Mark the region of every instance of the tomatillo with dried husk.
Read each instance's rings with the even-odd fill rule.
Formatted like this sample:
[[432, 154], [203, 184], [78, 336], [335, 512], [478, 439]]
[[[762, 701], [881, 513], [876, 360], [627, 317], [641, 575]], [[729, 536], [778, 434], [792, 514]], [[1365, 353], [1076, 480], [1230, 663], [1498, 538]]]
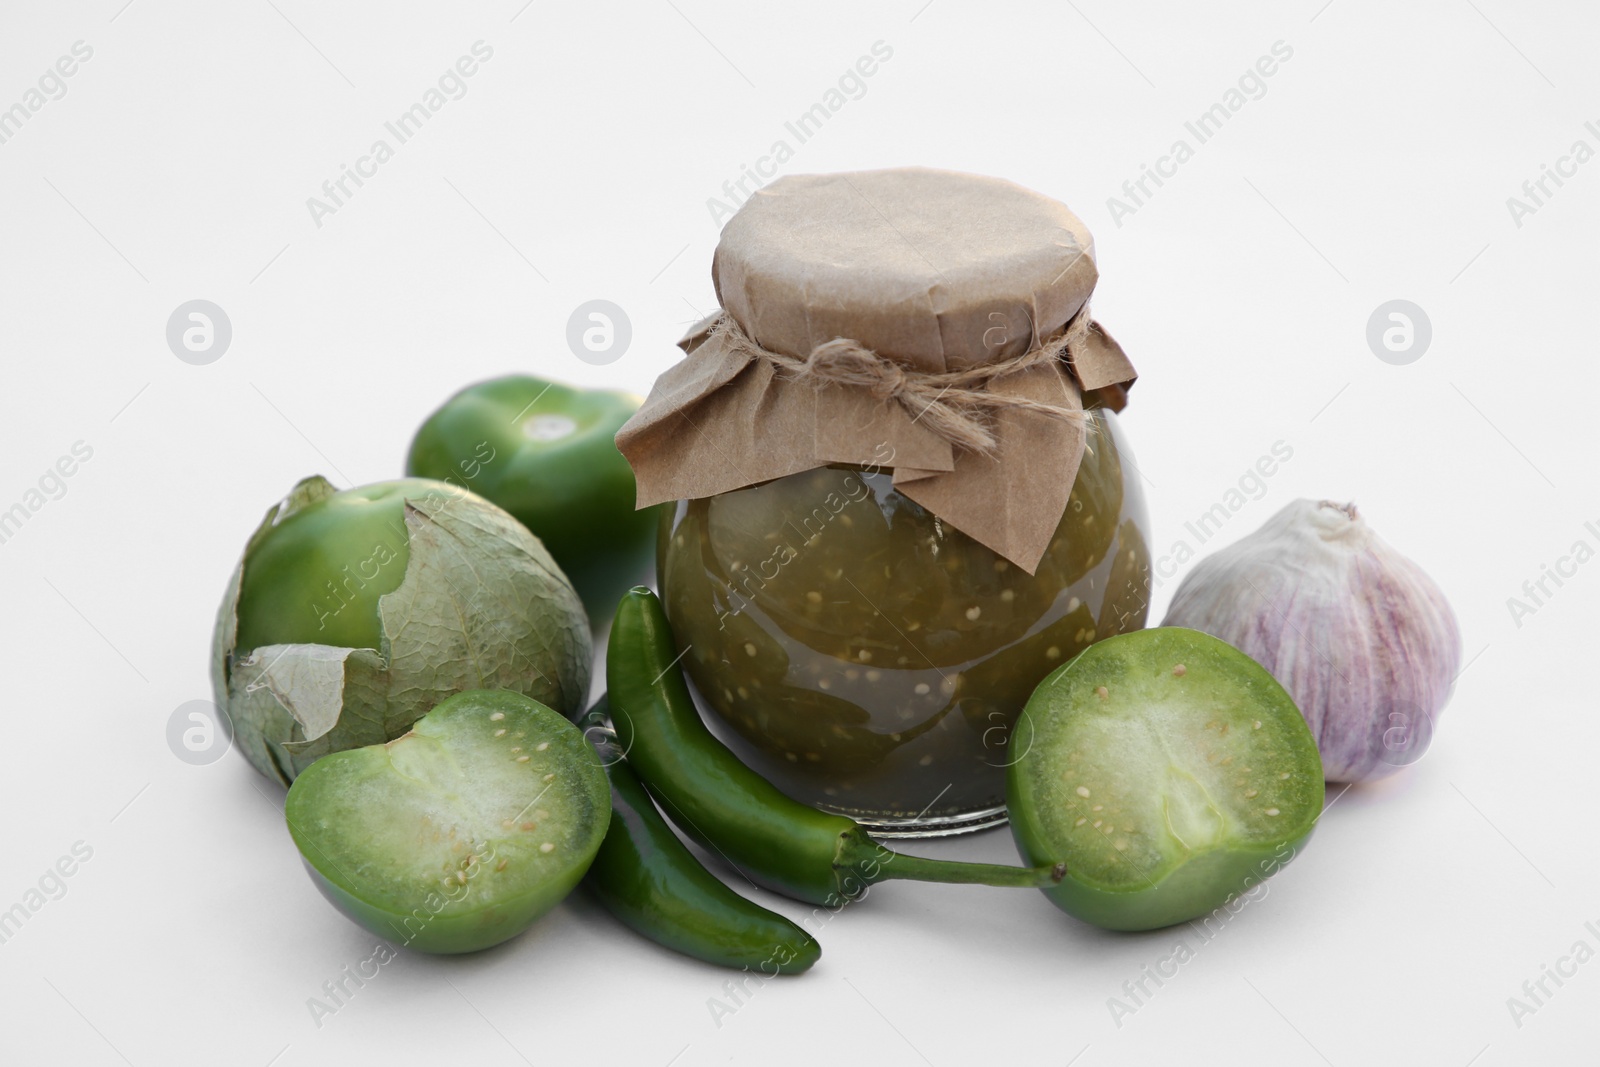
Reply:
[[516, 692], [477, 690], [451, 696], [418, 721], [409, 732], [389, 742], [325, 756], [296, 778], [284, 806], [289, 830], [318, 889], [348, 917], [379, 936], [427, 953], [461, 953], [489, 947], [517, 935], [556, 905], [579, 883], [598, 851], [610, 818], [610, 789], [598, 756], [574, 725], [549, 708]]
[[572, 581], [597, 628], [609, 619], [621, 594], [647, 574], [654, 548], [659, 507], [635, 510], [636, 487], [632, 469], [614, 444], [615, 434], [640, 405], [640, 398], [621, 392], [579, 389], [522, 374], [480, 382], [455, 394], [425, 420], [411, 443], [406, 466], [408, 475], [439, 479], [469, 488], [508, 511], [537, 536]]
[[321, 476], [304, 479], [269, 512], [248, 542], [218, 613], [211, 670], [217, 703], [227, 709], [237, 746], [261, 773], [287, 785], [314, 760], [331, 752], [393, 740], [442, 700], [465, 689], [490, 688], [518, 691], [573, 717], [582, 711], [593, 657], [590, 630], [578, 595], [538, 540], [506, 512], [478, 495], [438, 481], [405, 479], [338, 491]]
[[1047, 677], [1028, 701], [1009, 745], [1008, 807], [1015, 840], [1028, 863], [1064, 863], [1067, 877], [1044, 891], [1063, 911], [1101, 927], [1120, 930], [1156, 929], [1204, 915], [1275, 873], [1294, 858], [1312, 832], [1323, 806], [1324, 780], [1316, 743], [1291, 698], [1262, 666], [1221, 640], [1193, 630], [1168, 626], [1117, 636], [1095, 644]]

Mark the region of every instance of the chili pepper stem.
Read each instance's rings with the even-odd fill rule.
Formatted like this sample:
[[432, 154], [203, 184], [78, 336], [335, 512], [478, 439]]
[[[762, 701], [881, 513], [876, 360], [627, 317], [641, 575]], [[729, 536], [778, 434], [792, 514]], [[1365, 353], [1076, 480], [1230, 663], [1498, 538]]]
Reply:
[[1059, 884], [1067, 871], [1064, 863], [1040, 867], [1019, 867], [1006, 865], [925, 858], [891, 850], [860, 830], [842, 832], [834, 866], [842, 876], [856, 875], [868, 884], [894, 879], [903, 879], [956, 884], [978, 884], [1002, 887], [1046, 888]]

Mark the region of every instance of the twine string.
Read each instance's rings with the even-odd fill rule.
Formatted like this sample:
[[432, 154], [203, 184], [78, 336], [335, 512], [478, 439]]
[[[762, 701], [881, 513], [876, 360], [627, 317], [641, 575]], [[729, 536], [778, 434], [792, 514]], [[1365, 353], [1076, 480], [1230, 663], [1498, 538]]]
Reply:
[[786, 379], [865, 390], [880, 401], [898, 403], [912, 418], [955, 447], [988, 455], [995, 451], [994, 414], [1002, 410], [1027, 411], [1082, 426], [1088, 418], [1080, 408], [994, 392], [987, 387], [997, 379], [1070, 356], [1087, 338], [1091, 321], [1087, 303], [1063, 328], [1016, 356], [955, 371], [931, 373], [910, 369], [848, 338], [837, 338], [818, 345], [805, 357], [796, 357], [762, 348], [724, 311], [711, 331], [728, 349], [772, 363]]

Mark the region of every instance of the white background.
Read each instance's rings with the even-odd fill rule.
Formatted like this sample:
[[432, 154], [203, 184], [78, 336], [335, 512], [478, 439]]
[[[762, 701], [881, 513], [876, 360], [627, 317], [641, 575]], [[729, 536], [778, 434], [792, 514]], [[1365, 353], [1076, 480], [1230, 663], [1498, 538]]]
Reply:
[[[1133, 1064], [1233, 1056], [1289, 1065], [1591, 1063], [1600, 962], [1589, 962], [1518, 1026], [1506, 1002], [1600, 923], [1593, 803], [1598, 563], [1588, 563], [1518, 624], [1506, 602], [1600, 523], [1593, 465], [1597, 162], [1588, 163], [1517, 225], [1506, 201], [1566, 153], [1600, 112], [1593, 5], [1467, 0], [1188, 4], [894, 2], [553, 4], [314, 4], [303, 0], [7, 4], [0, 21], [0, 108], [11, 106], [80, 39], [94, 55], [0, 150], [1, 510], [81, 440], [94, 454], [0, 551], [5, 678], [0, 909], [18, 901], [79, 840], [94, 854], [0, 951], [0, 1061], [90, 1064], [636, 1063]], [[1111, 936], [1068, 919], [1035, 893], [890, 883], [825, 926], [823, 961], [805, 977], [763, 985], [719, 1028], [708, 1009], [727, 973], [655, 949], [576, 897], [511, 944], [469, 958], [398, 957], [319, 1028], [305, 1002], [374, 944], [317, 896], [283, 827], [280, 795], [235, 755], [199, 768], [173, 757], [164, 730], [177, 705], [209, 696], [205, 664], [214, 608], [243, 540], [271, 502], [312, 471], [346, 485], [397, 476], [413, 427], [459, 385], [512, 370], [640, 391], [677, 356], [671, 342], [713, 302], [708, 268], [718, 229], [707, 205], [879, 40], [894, 53], [783, 170], [823, 171], [918, 163], [1001, 175], [1064, 200], [1096, 233], [1103, 276], [1094, 306], [1142, 372], [1124, 422], [1146, 479], [1158, 556], [1279, 440], [1294, 456], [1206, 549], [1240, 537], [1298, 495], [1356, 500], [1374, 527], [1433, 574], [1455, 602], [1469, 662], [1427, 757], [1404, 774], [1341, 795], [1304, 855], [1209, 943], [1188, 929]], [[494, 56], [394, 159], [318, 228], [305, 204], [480, 39]], [[1213, 139], [1119, 226], [1106, 204], [1280, 40], [1294, 53]], [[232, 347], [208, 367], [180, 363], [163, 337], [171, 310], [194, 297], [218, 302], [233, 322]], [[634, 342], [611, 366], [582, 363], [564, 342], [568, 314], [594, 297], [627, 309]], [[1410, 366], [1381, 363], [1364, 339], [1369, 314], [1395, 297], [1426, 309], [1434, 341]], [[1195, 957], [1119, 1026], [1107, 1001], [1182, 939]], [[1010, 837], [998, 831], [929, 851], [1011, 861]]]

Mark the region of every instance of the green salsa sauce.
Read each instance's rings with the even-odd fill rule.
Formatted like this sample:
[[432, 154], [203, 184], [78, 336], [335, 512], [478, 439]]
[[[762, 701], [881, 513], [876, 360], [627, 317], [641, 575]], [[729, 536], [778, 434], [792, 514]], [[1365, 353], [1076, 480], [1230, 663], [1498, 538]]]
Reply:
[[1151, 581], [1145, 506], [1114, 415], [1096, 409], [1069, 503], [1035, 574], [1031, 576], [895, 490], [889, 472], [832, 465], [704, 499], [683, 501], [663, 519], [658, 547], [659, 584], [687, 672], [739, 756], [795, 799], [843, 813], [890, 833], [935, 833], [1003, 822], [1008, 741], [1020, 710], [1042, 678], [1096, 640], [1144, 627]]

